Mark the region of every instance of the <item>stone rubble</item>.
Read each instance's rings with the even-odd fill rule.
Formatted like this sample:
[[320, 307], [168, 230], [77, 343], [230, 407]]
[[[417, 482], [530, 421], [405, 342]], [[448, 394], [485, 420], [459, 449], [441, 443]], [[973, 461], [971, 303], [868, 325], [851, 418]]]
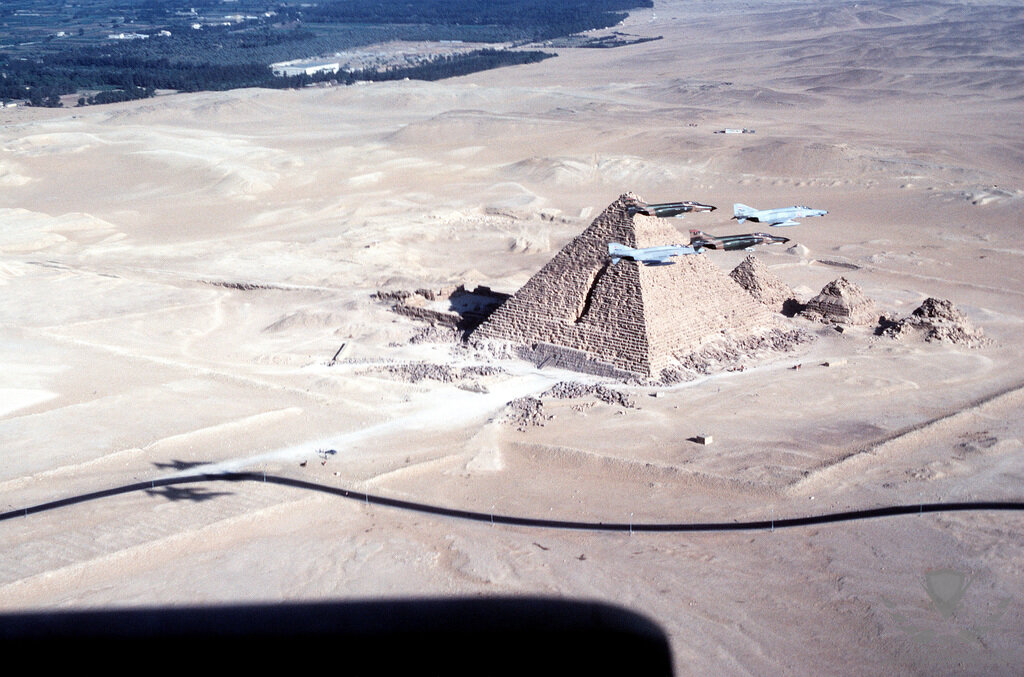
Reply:
[[409, 344], [440, 344], [459, 343], [463, 334], [456, 328], [446, 324], [434, 324], [424, 328], [409, 339]]
[[384, 375], [403, 382], [416, 383], [426, 380], [463, 385], [458, 382], [473, 378], [497, 375], [507, 373], [502, 367], [482, 365], [465, 367], [458, 369], [443, 364], [423, 363], [408, 363], [383, 366], [368, 370], [362, 373], [377, 375]]
[[544, 412], [543, 403], [538, 397], [521, 397], [508, 403], [502, 415], [498, 417], [497, 422], [515, 426], [518, 431], [523, 432], [532, 427], [542, 426], [553, 417]]
[[[774, 352], [789, 352], [799, 345], [814, 340], [813, 335], [801, 329], [785, 330], [775, 328], [760, 335], [748, 337], [738, 340], [725, 338], [707, 345], [702, 350], [680, 357], [680, 368], [699, 374], [708, 374], [718, 371], [741, 371], [745, 368], [744, 362], [759, 353]], [[681, 378], [676, 370], [666, 370], [662, 376], [662, 383], [668, 385], [690, 379]]]
[[879, 334], [896, 339], [903, 339], [917, 337], [929, 342], [938, 341], [971, 347], [976, 347], [988, 344], [990, 340], [985, 337], [981, 329], [974, 327], [963, 313], [958, 310], [950, 301], [929, 297], [907, 317], [897, 320], [890, 318], [882, 318]]
[[568, 381], [561, 381], [548, 390], [542, 393], [541, 397], [549, 397], [553, 399], [576, 399], [591, 396], [602, 402], [627, 408], [636, 408], [635, 398], [628, 394], [599, 384], [590, 384]]

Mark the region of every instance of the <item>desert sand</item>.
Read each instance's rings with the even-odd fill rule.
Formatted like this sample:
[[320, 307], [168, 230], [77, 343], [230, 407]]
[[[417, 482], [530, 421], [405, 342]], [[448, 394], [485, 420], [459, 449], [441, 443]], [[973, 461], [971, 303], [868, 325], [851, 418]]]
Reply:
[[[0, 513], [110, 487], [192, 471], [253, 470], [467, 510], [571, 520], [665, 522], [759, 519], [932, 501], [1020, 500], [1024, 465], [1024, 244], [1024, 62], [1019, 33], [1024, 9], [981, 2], [670, 2], [631, 14], [621, 31], [664, 39], [616, 49], [560, 49], [558, 59], [433, 83], [407, 81], [336, 88], [188, 94], [79, 110], [3, 109], [0, 120]], [[218, 483], [110, 497], [0, 522], [0, 610], [440, 595], [538, 594], [611, 601], [646, 614], [666, 629], [678, 673], [1007, 673], [1024, 665], [1024, 516], [985, 512], [899, 517], [798, 529], [698, 535], [569, 532], [460, 522], [271, 485]], [[805, 301], [841, 274], [858, 285], [881, 311], [904, 317], [927, 297], [950, 299], [991, 342], [979, 347], [888, 338], [792, 318], [817, 339], [747, 366], [668, 386], [607, 384], [633, 398], [633, 409], [588, 398], [544, 401], [546, 424], [521, 430], [501, 420], [509, 400], [538, 395], [560, 381], [603, 382], [599, 378], [497, 357], [451, 343], [409, 342], [426, 327], [370, 297], [376, 291], [477, 283], [511, 294], [612, 201], [628, 190], [653, 202], [686, 199], [718, 205], [717, 212], [689, 215], [676, 227], [725, 234], [749, 230], [728, 221], [734, 201], [762, 208], [806, 204], [830, 213], [781, 231], [798, 247], [760, 247], [755, 255]], [[451, 383], [402, 380], [378, 367], [406, 363], [501, 366], [504, 372]], [[944, 617], [926, 593], [925, 575], [947, 568], [971, 581], [951, 618]], [[747, 252], [709, 252], [728, 272]], [[753, 135], [714, 135], [725, 127], [756, 129]], [[687, 440], [698, 433], [714, 435], [710, 447]]]

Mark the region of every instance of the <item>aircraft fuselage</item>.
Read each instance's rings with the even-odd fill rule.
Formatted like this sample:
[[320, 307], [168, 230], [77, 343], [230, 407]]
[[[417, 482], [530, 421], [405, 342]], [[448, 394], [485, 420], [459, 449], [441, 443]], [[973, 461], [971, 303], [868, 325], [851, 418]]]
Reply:
[[773, 226], [788, 226], [799, 225], [795, 218], [803, 218], [827, 215], [827, 210], [814, 209], [804, 206], [796, 206], [764, 210], [758, 210], [743, 204], [736, 203], [734, 207], [734, 218], [741, 223], [748, 220]]
[[637, 203], [631, 207], [631, 212], [662, 218], [680, 216], [685, 213], [694, 212], [707, 212], [714, 211], [717, 207], [692, 201], [678, 201], [678, 202], [656, 203], [658, 204]]
[[789, 238], [762, 233], [752, 233], [722, 236], [711, 236], [700, 231], [691, 231], [691, 238], [690, 245], [696, 249], [704, 248], [729, 251], [738, 250], [748, 250], [757, 245], [780, 244], [788, 242]]
[[684, 255], [691, 255], [699, 253], [694, 247], [687, 245], [671, 245], [642, 248], [633, 248], [617, 243], [609, 243], [608, 250], [613, 266], [623, 259], [634, 261], [648, 266], [659, 265], [669, 265], [673, 263], [669, 258]]

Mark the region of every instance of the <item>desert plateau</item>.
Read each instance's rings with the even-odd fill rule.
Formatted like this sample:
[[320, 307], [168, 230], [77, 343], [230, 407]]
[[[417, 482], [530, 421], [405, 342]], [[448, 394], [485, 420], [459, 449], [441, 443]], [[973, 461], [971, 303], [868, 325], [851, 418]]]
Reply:
[[[483, 523], [409, 511], [271, 483], [211, 481], [161, 486], [19, 515], [18, 510], [114, 487], [200, 473], [257, 472], [458, 510], [556, 520], [637, 524], [758, 521], [921, 502], [1024, 501], [1024, 8], [1011, 4], [941, 1], [665, 0], [632, 12], [618, 31], [661, 39], [609, 49], [556, 47], [557, 58], [442, 80], [178, 94], [104, 106], [0, 109], [0, 601], [0, 610], [529, 594], [610, 602], [644, 614], [665, 629], [677, 674], [1010, 674], [1024, 666], [1024, 516], [1018, 511], [961, 511], [726, 533], [605, 532]], [[692, 199], [719, 209], [656, 221], [688, 242], [690, 228], [717, 236], [762, 229], [791, 239], [784, 244], [698, 254], [726, 276], [750, 256], [805, 305], [834, 280], [871, 301], [856, 322], [759, 309], [798, 339], [762, 351], [751, 344], [674, 366], [667, 376], [616, 378], [529, 359], [509, 346], [399, 311], [396, 299], [446, 311], [446, 290], [480, 288], [513, 295], [612, 204], [628, 193], [653, 203]], [[734, 202], [765, 208], [805, 204], [829, 212], [784, 229], [731, 221]], [[968, 333], [929, 334], [897, 323], [931, 298], [950, 302]], [[963, 593], [946, 615], [926, 585], [930, 572], [959, 574]], [[718, 309], [709, 301], [689, 310], [695, 318]]]

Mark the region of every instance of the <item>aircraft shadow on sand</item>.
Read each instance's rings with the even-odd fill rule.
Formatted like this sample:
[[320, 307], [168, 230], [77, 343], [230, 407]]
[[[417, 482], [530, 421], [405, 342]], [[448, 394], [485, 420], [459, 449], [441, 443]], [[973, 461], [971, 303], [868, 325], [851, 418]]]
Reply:
[[211, 491], [202, 487], [185, 487], [165, 486], [160, 488], [146, 489], [145, 493], [154, 497], [158, 496], [174, 502], [181, 501], [204, 502], [222, 496], [228, 496], [233, 495], [233, 492], [221, 492]]
[[185, 461], [174, 459], [168, 462], [153, 462], [152, 464], [155, 468], [169, 470], [176, 470], [181, 471], [208, 464], [208, 461]]

